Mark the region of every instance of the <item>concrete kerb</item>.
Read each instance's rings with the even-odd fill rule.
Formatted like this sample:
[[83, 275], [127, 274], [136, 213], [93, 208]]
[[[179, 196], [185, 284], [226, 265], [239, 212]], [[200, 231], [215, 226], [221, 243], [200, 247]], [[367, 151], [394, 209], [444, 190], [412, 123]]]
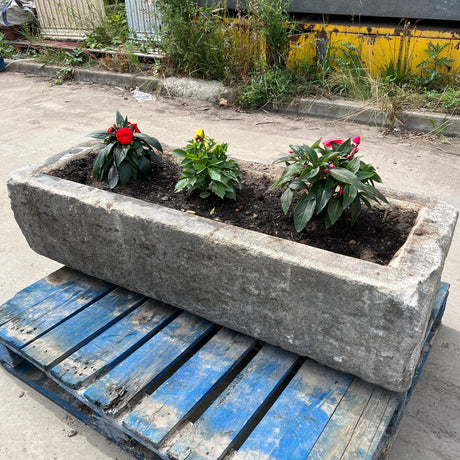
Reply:
[[[191, 78], [168, 77], [163, 78], [125, 73], [118, 73], [101, 70], [75, 68], [72, 76], [75, 81], [89, 82], [104, 85], [134, 88], [147, 92], [159, 92], [164, 96], [188, 98], [216, 104], [222, 98], [232, 102], [235, 96], [232, 88], [227, 87], [216, 81], [208, 81]], [[346, 101], [322, 100], [311, 98], [297, 98], [288, 104], [270, 104], [270, 110], [304, 116], [341, 120], [354, 123], [384, 127], [390, 126], [388, 120], [384, 112], [375, 107], [362, 103]], [[460, 116], [412, 111], [404, 111], [399, 114], [395, 127], [404, 130], [453, 136], [460, 137]], [[52, 78], [57, 76], [62, 67], [42, 64], [26, 60], [5, 60], [5, 66], [8, 70]]]

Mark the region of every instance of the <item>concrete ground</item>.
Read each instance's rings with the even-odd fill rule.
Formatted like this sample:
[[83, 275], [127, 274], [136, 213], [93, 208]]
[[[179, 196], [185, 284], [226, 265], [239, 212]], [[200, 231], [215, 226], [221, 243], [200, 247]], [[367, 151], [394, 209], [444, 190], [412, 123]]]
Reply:
[[[217, 141], [230, 143], [229, 153], [236, 158], [269, 163], [287, 152], [290, 144], [311, 143], [320, 138], [344, 138], [362, 135], [361, 152], [365, 160], [376, 165], [386, 187], [437, 197], [460, 209], [460, 139], [429, 139], [425, 136], [395, 134], [385, 135], [380, 128], [355, 125], [350, 123], [266, 113], [246, 114], [223, 107], [217, 108], [203, 102], [175, 99], [161, 99], [140, 103], [126, 89], [71, 82], [55, 87], [47, 79], [10, 72], [0, 73], [0, 214], [0, 304], [28, 285], [58, 268], [58, 264], [31, 251], [16, 224], [10, 210], [5, 182], [10, 171], [40, 160], [87, 140], [84, 135], [96, 129], [103, 129], [114, 122], [116, 108], [140, 126], [141, 130], [156, 137], [165, 145], [182, 147], [200, 126]], [[458, 459], [460, 450], [460, 231], [456, 232], [442, 278], [451, 284], [451, 291], [442, 327], [413, 396], [408, 406], [390, 456], [391, 460], [410, 459]], [[0, 459], [127, 459], [131, 457], [46, 399], [0, 369]]]

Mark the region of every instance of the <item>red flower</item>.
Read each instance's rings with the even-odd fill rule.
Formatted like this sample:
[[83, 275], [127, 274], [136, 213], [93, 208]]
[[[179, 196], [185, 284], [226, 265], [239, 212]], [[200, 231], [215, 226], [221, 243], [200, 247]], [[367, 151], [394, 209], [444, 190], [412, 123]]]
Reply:
[[110, 127], [107, 129], [107, 133], [110, 133], [114, 132], [114, 127]]
[[127, 128], [121, 128], [116, 131], [116, 137], [119, 142], [123, 145], [127, 145], [131, 143], [134, 135], [132, 130], [130, 128], [126, 127]]
[[325, 169], [323, 170], [324, 174], [329, 174], [330, 172], [330, 170], [329, 169]]
[[358, 147], [355, 147], [353, 151], [353, 154], [357, 153], [359, 151]]
[[343, 140], [339, 139], [331, 139], [326, 141], [322, 143], [328, 148], [332, 148], [332, 145], [330, 144], [336, 143], [334, 144], [341, 145], [343, 142]]
[[358, 137], [353, 138], [352, 142], [358, 146], [360, 143], [360, 136], [356, 136]]
[[132, 126], [134, 130], [134, 132], [138, 133], [142, 133], [141, 132], [138, 127], [137, 123], [132, 123], [128, 122], [128, 124]]
[[340, 186], [339, 193], [341, 195], [345, 194], [344, 193], [344, 189], [341, 187]]

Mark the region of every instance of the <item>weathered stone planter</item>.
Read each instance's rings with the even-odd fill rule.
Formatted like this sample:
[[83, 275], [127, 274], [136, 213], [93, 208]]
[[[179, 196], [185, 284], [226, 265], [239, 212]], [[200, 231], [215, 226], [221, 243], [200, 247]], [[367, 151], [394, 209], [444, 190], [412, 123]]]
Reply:
[[387, 267], [269, 236], [50, 176], [45, 172], [87, 152], [80, 147], [56, 156], [38, 165], [33, 165], [12, 173], [8, 182], [12, 207], [17, 221], [32, 248], [37, 252], [73, 268], [185, 309], [218, 323], [314, 359], [324, 364], [353, 374], [392, 390], [403, 391], [409, 387], [420, 353], [446, 255], [451, 241], [458, 213], [453, 207], [439, 201], [386, 191], [391, 202], [418, 211], [417, 221], [407, 241]]

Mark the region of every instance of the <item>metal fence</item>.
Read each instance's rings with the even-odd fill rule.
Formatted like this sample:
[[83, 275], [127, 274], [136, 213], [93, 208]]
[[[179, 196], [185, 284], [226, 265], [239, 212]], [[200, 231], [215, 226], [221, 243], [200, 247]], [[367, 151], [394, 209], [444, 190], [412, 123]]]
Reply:
[[103, 23], [105, 19], [105, 12], [103, 0], [35, 0], [38, 19], [40, 23], [42, 35], [47, 38], [60, 39], [78, 39], [83, 37], [97, 26]]
[[135, 36], [138, 40], [150, 40], [159, 41], [159, 35], [161, 23], [160, 22], [158, 9], [157, 9], [155, 0], [126, 0], [126, 8], [129, 28], [134, 32]]

